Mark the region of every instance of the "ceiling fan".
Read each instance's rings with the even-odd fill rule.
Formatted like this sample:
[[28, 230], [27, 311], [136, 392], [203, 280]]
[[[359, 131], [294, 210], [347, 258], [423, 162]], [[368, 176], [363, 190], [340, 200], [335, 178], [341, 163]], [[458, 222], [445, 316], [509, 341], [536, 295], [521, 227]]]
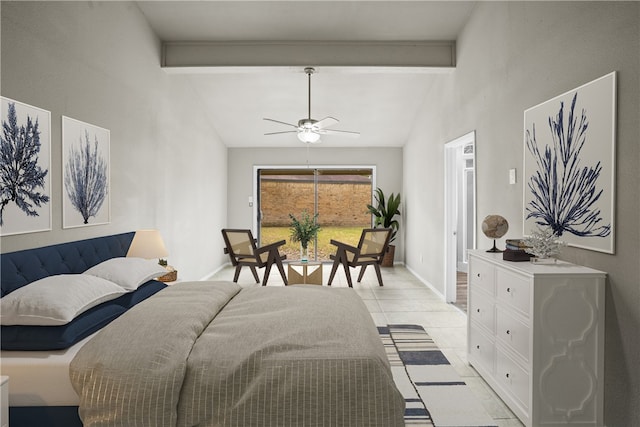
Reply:
[[359, 132], [330, 129], [326, 129], [340, 121], [332, 117], [327, 117], [319, 121], [311, 118], [311, 75], [316, 71], [311, 66], [304, 69], [308, 77], [308, 118], [304, 118], [299, 120], [297, 125], [281, 121], [268, 118], [263, 118], [265, 120], [296, 128], [293, 130], [265, 133], [265, 135], [273, 135], [287, 133], [297, 133], [298, 139], [305, 143], [315, 143], [320, 142], [321, 135], [330, 134], [338, 134], [353, 137], [357, 137], [361, 134]]

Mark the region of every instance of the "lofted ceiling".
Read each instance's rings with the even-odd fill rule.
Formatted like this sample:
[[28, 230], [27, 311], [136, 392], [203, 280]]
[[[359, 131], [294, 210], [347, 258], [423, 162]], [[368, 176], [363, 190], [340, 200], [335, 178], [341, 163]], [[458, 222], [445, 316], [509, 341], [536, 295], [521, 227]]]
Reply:
[[[177, 67], [167, 71], [190, 80], [219, 136], [228, 147], [297, 147], [303, 145], [294, 133], [265, 136], [264, 133], [291, 129], [262, 119], [266, 117], [294, 124], [308, 114], [307, 76], [304, 72], [305, 66], [314, 66], [316, 71], [311, 78], [311, 117], [318, 120], [328, 116], [337, 118], [341, 122], [331, 128], [361, 132], [360, 138], [351, 138], [340, 135], [323, 135], [321, 145], [331, 147], [380, 147], [403, 146], [408, 137], [435, 73], [451, 72], [452, 67], [421, 67], [385, 66], [398, 50], [393, 43], [420, 42], [455, 42], [471, 14], [475, 2], [452, 1], [138, 1], [138, 6], [159, 38], [165, 43], [179, 46], [193, 42], [197, 45], [212, 42], [224, 44], [292, 43], [309, 48], [309, 62], [314, 61], [317, 44], [329, 52], [315, 63], [298, 64], [283, 56], [275, 66], [268, 60], [270, 46], [259, 46], [267, 57], [254, 66], [238, 66], [183, 68]], [[332, 47], [342, 43], [351, 44], [355, 66], [335, 67], [328, 63]], [[357, 63], [368, 45], [383, 45], [383, 50], [375, 52], [380, 62], [371, 62], [372, 55]], [[229, 64], [237, 60], [229, 55]], [[272, 55], [275, 59], [279, 54], [274, 49]]]

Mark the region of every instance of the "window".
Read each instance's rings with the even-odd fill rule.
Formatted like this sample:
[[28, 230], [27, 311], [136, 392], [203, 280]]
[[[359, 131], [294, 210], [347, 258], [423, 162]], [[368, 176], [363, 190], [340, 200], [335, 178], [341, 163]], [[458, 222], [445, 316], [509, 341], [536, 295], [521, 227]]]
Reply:
[[258, 239], [262, 245], [285, 239], [287, 243], [283, 250], [289, 260], [297, 260], [300, 256], [300, 244], [291, 242], [289, 228], [290, 220], [289, 213], [299, 218], [305, 209], [311, 216], [317, 214], [321, 229], [316, 240], [309, 245], [309, 258], [313, 260], [328, 261], [335, 248], [330, 243], [331, 238], [356, 245], [362, 229], [371, 227], [371, 216], [367, 210], [366, 205], [371, 203], [375, 169], [373, 167], [359, 168], [346, 167], [314, 168], [257, 168], [257, 204], [256, 209], [258, 229]]

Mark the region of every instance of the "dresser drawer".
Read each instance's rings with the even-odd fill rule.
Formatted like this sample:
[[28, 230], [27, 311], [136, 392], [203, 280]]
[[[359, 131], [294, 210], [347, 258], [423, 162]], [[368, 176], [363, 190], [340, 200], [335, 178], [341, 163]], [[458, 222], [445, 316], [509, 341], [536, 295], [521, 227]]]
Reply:
[[525, 359], [528, 363], [530, 359], [529, 355], [530, 347], [530, 329], [528, 325], [517, 319], [504, 310], [497, 309], [496, 314], [496, 337]]
[[480, 365], [483, 369], [487, 371], [489, 375], [493, 375], [495, 369], [494, 365], [495, 357], [495, 343], [486, 335], [474, 325], [471, 325], [469, 332], [469, 337], [468, 341], [469, 345], [468, 352], [470, 361], [474, 365]]
[[527, 317], [530, 315], [530, 300], [531, 296], [530, 287], [530, 281], [528, 277], [518, 275], [500, 268], [496, 273], [496, 291], [497, 297], [501, 302], [509, 305]]
[[495, 295], [495, 267], [489, 263], [470, 256], [469, 267], [469, 281], [470, 287], [476, 286], [484, 289], [492, 295]]
[[524, 412], [528, 412], [529, 407], [530, 379], [529, 373], [507, 355], [498, 349], [496, 356], [496, 379], [503, 387], [520, 405], [524, 410]]
[[473, 322], [480, 324], [488, 329], [491, 333], [495, 333], [495, 307], [493, 301], [493, 299], [480, 292], [472, 290], [469, 294], [470, 298], [469, 316]]

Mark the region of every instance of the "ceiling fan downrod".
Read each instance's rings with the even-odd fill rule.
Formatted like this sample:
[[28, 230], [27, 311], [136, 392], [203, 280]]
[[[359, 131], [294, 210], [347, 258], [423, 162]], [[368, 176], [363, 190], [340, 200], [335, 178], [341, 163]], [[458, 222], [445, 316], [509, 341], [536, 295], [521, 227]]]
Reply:
[[316, 70], [312, 67], [306, 67], [304, 70], [308, 77], [308, 118], [310, 122], [311, 120], [311, 76], [315, 71]]

